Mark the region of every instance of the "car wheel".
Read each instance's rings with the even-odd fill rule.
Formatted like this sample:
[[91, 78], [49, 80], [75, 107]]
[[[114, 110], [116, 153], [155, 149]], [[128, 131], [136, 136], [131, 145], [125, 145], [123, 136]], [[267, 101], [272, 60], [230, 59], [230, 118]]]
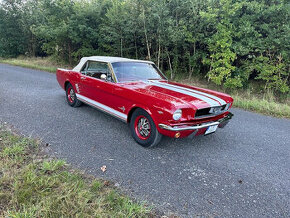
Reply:
[[151, 147], [155, 146], [159, 143], [162, 138], [162, 136], [158, 131], [151, 117], [147, 112], [142, 109], [136, 109], [133, 113], [131, 118], [130, 125], [131, 132], [133, 137], [137, 143], [144, 147]]
[[72, 107], [77, 107], [81, 105], [81, 101], [78, 100], [74, 89], [72, 85], [69, 83], [66, 87], [66, 99], [68, 104]]

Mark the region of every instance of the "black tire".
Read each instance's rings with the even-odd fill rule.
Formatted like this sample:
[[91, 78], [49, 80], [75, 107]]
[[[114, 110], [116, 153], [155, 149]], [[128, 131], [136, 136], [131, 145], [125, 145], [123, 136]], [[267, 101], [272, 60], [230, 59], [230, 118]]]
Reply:
[[[149, 114], [144, 110], [140, 108], [138, 108], [133, 112], [130, 123], [130, 128], [132, 135], [136, 142], [142, 146], [147, 148], [156, 146], [160, 142], [162, 138], [162, 134], [159, 133], [154, 122]], [[147, 134], [149, 131], [149, 135], [146, 136], [146, 132]], [[143, 127], [150, 127], [148, 128], [144, 128], [143, 130]]]
[[69, 83], [68, 85], [67, 83], [66, 90], [66, 99], [68, 104], [72, 107], [79, 107], [82, 103], [82, 102], [78, 100], [74, 89], [72, 85]]

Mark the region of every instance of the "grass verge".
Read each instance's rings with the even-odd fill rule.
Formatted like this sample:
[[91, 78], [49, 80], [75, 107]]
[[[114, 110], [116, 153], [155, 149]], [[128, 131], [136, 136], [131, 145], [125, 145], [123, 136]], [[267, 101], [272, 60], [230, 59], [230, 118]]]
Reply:
[[64, 161], [47, 159], [42, 153], [40, 143], [35, 140], [16, 135], [6, 128], [0, 125], [0, 217], [153, 217], [148, 208], [141, 204], [135, 203], [127, 197], [120, 194], [106, 182], [90, 178], [69, 168]]
[[57, 68], [70, 68], [69, 66], [57, 63], [50, 58], [45, 57], [47, 58], [36, 57], [38, 58], [18, 57], [20, 58], [1, 59], [0, 58], [0, 63], [3, 63], [12, 65], [19, 66], [27, 68], [45, 71], [49, 72], [54, 73], [56, 72]]
[[255, 112], [257, 112], [262, 114], [269, 115], [282, 118], [290, 118], [290, 107], [288, 104], [278, 103], [276, 102], [263, 99], [260, 99], [254, 96], [249, 98], [246, 98], [242, 96], [237, 95], [233, 94], [234, 102], [234, 106], [240, 108]]

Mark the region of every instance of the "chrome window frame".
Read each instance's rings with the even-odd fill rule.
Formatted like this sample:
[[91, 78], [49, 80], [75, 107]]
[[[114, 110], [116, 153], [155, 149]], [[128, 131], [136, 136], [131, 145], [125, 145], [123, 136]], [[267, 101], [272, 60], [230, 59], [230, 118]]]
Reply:
[[[117, 83], [116, 77], [111, 64], [110, 62], [101, 61], [89, 60], [87, 61], [86, 62], [81, 69], [80, 73], [83, 75], [84, 75], [91, 78], [97, 79], [93, 77], [87, 76], [88, 75], [81, 73], [85, 70], [84, 69], [88, 67], [88, 63], [91, 62], [103, 63], [107, 65], [110, 73], [112, 77], [112, 81], [106, 81], [108, 82]], [[100, 80], [102, 81], [103, 81], [105, 80]], [[101, 79], [98, 79], [99, 80]]]

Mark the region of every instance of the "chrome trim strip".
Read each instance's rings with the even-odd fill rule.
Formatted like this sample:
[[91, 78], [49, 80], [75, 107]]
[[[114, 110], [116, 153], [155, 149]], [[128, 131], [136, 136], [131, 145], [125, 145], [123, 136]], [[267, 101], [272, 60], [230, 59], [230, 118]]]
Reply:
[[212, 122], [214, 123], [209, 123], [198, 126], [194, 126], [180, 127], [173, 127], [163, 124], [159, 124], [159, 127], [166, 130], [173, 131], [177, 131], [192, 130], [196, 130], [211, 126], [218, 125], [221, 123], [219, 122]]
[[191, 96], [201, 100], [205, 102], [210, 105], [210, 107], [220, 106], [220, 103], [217, 101], [203, 95], [192, 92], [192, 90], [190, 91], [182, 89], [182, 86], [181, 88], [178, 86], [171, 86], [170, 84], [157, 82], [158, 81], [150, 81], [149, 80], [150, 84], [163, 88], [173, 91], [183, 94]]
[[125, 121], [127, 121], [127, 115], [116, 110], [112, 108], [98, 102], [90, 99], [82, 95], [78, 94], [76, 94], [78, 100], [83, 101], [88, 104], [89, 104], [94, 107], [110, 114]]
[[164, 124], [159, 124], [158, 126], [163, 129], [171, 131], [179, 131], [192, 130], [196, 130], [204, 128], [211, 126], [218, 125], [226, 121], [230, 120], [233, 116], [232, 112], [231, 114], [230, 112], [226, 117], [222, 118], [217, 121], [209, 123], [207, 123], [199, 125], [192, 126], [178, 127], [174, 127]]

